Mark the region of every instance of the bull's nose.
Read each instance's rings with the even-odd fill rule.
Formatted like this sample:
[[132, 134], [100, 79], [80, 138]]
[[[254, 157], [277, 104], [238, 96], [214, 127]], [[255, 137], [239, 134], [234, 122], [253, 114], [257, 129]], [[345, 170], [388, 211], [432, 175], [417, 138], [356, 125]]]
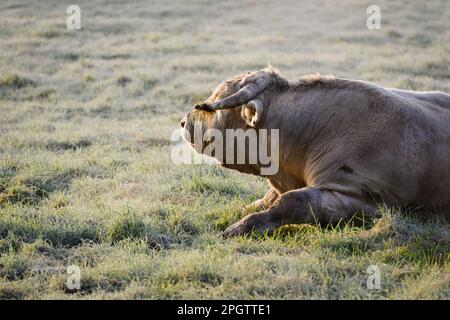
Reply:
[[180, 124], [183, 129], [186, 123], [186, 120], [184, 119], [180, 121]]

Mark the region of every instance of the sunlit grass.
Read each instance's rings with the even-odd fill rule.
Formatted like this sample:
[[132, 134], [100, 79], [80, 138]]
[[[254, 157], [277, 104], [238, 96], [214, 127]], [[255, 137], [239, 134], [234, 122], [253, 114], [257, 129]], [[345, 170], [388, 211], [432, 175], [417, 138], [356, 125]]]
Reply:
[[[203, 100], [220, 81], [235, 74], [263, 67], [269, 62], [278, 67], [290, 80], [315, 71], [347, 78], [358, 78], [405, 89], [450, 91], [448, 68], [450, 55], [447, 1], [427, 1], [427, 11], [418, 3], [399, 1], [380, 2], [386, 24], [379, 33], [367, 30], [363, 19], [367, 5], [356, 1], [330, 3], [322, 7], [308, 1], [268, 2], [182, 2], [111, 3], [107, 1], [79, 1], [83, 16], [83, 30], [72, 32], [64, 29], [65, 5], [59, 1], [28, 1], [18, 6], [15, 0], [0, 3], [5, 20], [0, 31], [0, 298], [10, 299], [75, 298], [220, 298], [369, 299], [404, 298], [449, 299], [449, 227], [439, 221], [421, 222], [413, 217], [401, 216], [395, 208], [380, 207], [383, 217], [360, 228], [347, 223], [327, 228], [305, 225], [283, 227], [273, 236], [258, 236], [224, 239], [221, 235], [224, 229], [244, 216], [242, 207], [263, 196], [268, 187], [263, 179], [211, 166], [197, 165], [175, 165], [170, 161], [171, 134], [184, 114], [196, 103]], [[81, 267], [81, 288], [77, 293], [66, 289], [67, 268], [70, 264]], [[368, 290], [366, 268], [376, 264], [381, 270], [381, 290]]]

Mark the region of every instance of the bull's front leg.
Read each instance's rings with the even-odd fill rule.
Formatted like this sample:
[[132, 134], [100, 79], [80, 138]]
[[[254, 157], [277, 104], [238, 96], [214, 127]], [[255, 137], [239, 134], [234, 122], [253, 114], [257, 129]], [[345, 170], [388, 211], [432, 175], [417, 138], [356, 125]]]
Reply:
[[372, 217], [376, 215], [376, 206], [362, 199], [344, 194], [335, 191], [312, 188], [309, 187], [287, 192], [281, 195], [269, 209], [249, 215], [231, 226], [224, 231], [224, 236], [236, 236], [249, 234], [250, 232], [263, 233], [267, 232], [270, 234], [277, 228], [283, 225], [290, 224], [299, 224], [304, 223], [313, 224], [317, 223], [324, 224], [334, 224], [340, 221], [347, 221], [353, 217], [357, 212], [363, 212], [366, 217]]
[[258, 200], [257, 200], [250, 204], [245, 206], [243, 209], [243, 213], [248, 213], [252, 211], [261, 211], [270, 208], [280, 196], [278, 192], [275, 189], [271, 188], [264, 196], [264, 197]]

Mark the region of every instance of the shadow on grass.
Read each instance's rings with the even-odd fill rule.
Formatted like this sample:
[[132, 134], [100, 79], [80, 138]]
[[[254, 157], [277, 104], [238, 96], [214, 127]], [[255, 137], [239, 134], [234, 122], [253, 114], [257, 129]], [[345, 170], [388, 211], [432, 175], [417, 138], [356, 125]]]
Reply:
[[450, 233], [449, 225], [437, 218], [426, 221], [407, 212], [401, 212], [397, 209], [387, 208], [379, 208], [383, 216], [362, 226], [356, 226], [351, 223], [342, 224], [335, 226], [321, 227], [317, 225], [288, 225], [278, 228], [273, 235], [250, 234], [249, 239], [259, 241], [270, 239], [304, 248], [306, 251], [310, 248], [319, 248], [339, 258], [349, 258], [366, 256], [369, 254], [375, 257], [379, 261], [390, 264], [404, 265], [413, 264], [423, 266], [439, 265], [444, 266], [449, 263]]
[[44, 175], [25, 178], [16, 177], [14, 171], [8, 170], [3, 170], [3, 173], [0, 177], [0, 206], [11, 204], [36, 205], [38, 204], [44, 199], [54, 192], [68, 189], [73, 179], [90, 174], [81, 170], [73, 169], [68, 169], [61, 172]]

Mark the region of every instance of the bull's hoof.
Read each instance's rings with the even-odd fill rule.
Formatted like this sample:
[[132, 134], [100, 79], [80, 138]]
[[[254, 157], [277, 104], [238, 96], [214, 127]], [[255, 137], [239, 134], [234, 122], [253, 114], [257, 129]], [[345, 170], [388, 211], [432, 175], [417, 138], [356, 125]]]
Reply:
[[249, 214], [255, 212], [259, 210], [259, 207], [253, 203], [248, 205], [247, 205], [242, 208], [242, 213], [245, 214]]
[[223, 233], [223, 237], [228, 237], [243, 236], [250, 235], [251, 233], [262, 234], [272, 234], [276, 227], [275, 225], [269, 224], [265, 221], [267, 216], [260, 213], [256, 213], [248, 216], [236, 223], [227, 228]]
[[262, 199], [259, 199], [250, 204], [244, 206], [242, 210], [243, 214], [247, 214], [255, 212], [260, 211], [267, 209], [267, 207]]
[[239, 222], [232, 225], [225, 230], [222, 235], [225, 237], [231, 237], [242, 236], [248, 234], [243, 230], [245, 230], [243, 226], [239, 224]]

